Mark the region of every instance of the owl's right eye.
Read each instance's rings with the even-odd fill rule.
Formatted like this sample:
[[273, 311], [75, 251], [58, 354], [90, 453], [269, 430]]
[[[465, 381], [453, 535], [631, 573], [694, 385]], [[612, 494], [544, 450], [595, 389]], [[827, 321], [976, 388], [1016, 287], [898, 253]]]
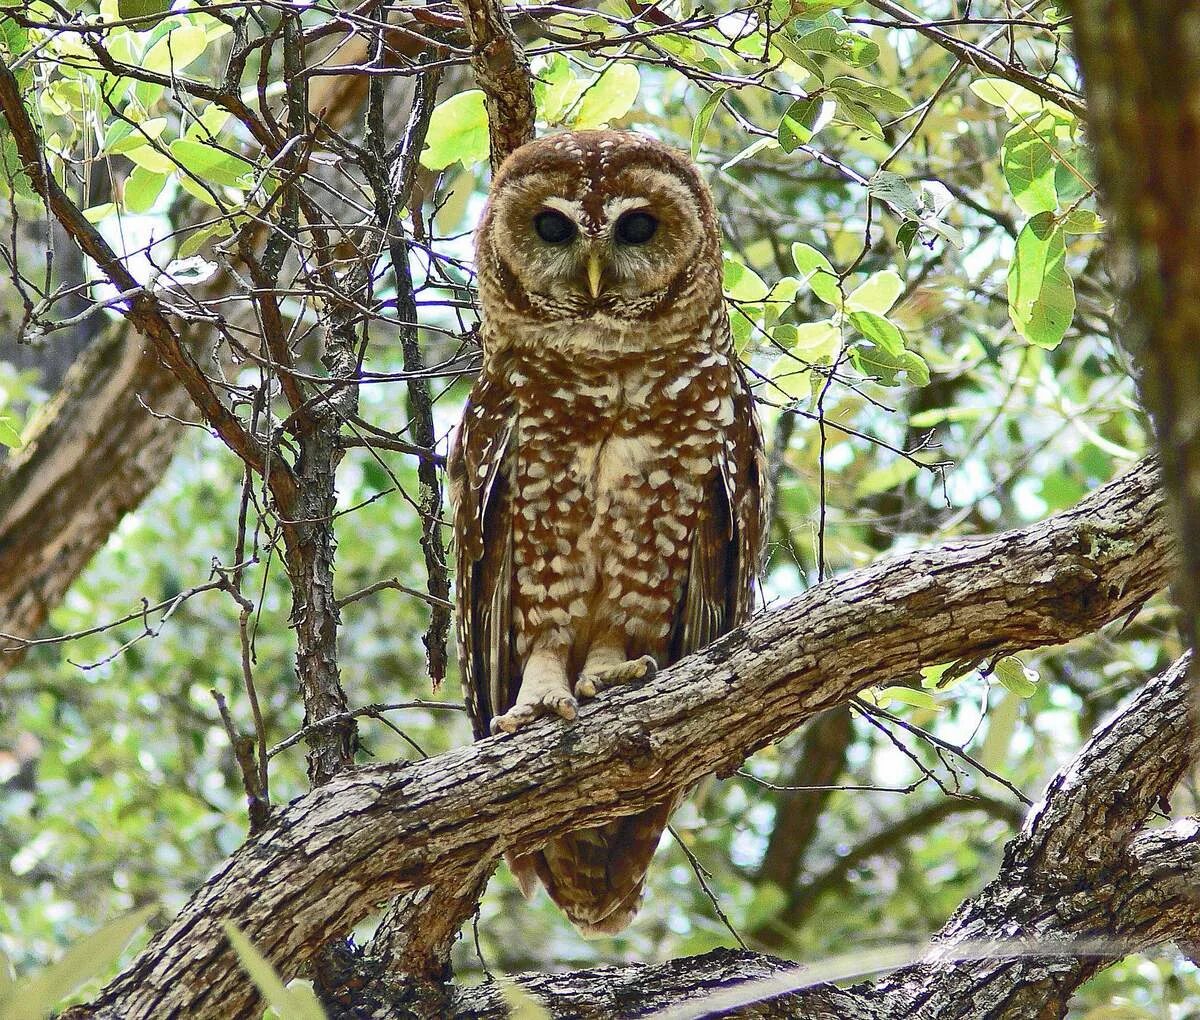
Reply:
[[572, 239], [576, 232], [575, 226], [567, 216], [557, 210], [543, 210], [534, 217], [533, 223], [535, 231], [542, 240], [550, 244], [562, 244]]

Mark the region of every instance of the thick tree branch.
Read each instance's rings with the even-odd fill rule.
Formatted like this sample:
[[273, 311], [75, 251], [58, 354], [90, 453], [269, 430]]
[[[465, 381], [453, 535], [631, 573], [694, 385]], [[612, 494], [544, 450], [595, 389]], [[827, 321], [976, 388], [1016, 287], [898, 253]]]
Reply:
[[[936, 936], [921, 962], [846, 990], [820, 984], [794, 990], [812, 979], [805, 968], [757, 954], [722, 951], [652, 966], [604, 967], [558, 975], [526, 975], [517, 979], [555, 1018], [593, 1020], [652, 1015], [680, 1020], [699, 1016], [786, 1017], [819, 1020], [893, 1020], [901, 1016], [932, 1020], [1047, 1020], [1064, 1017], [1073, 992], [1092, 974], [1125, 955], [1176, 940], [1192, 940], [1200, 926], [1200, 900], [1193, 894], [1200, 877], [1200, 825], [1188, 818], [1163, 829], [1137, 829], [1196, 759], [1197, 732], [1188, 697], [1186, 656], [1134, 696], [1052, 781], [1007, 849], [997, 879], [961, 907]], [[497, 1020], [509, 1016], [502, 995], [494, 984], [447, 990], [443, 999], [430, 1003], [416, 987], [399, 985], [358, 965], [354, 1004], [376, 1020], [416, 1017]], [[1082, 946], [1076, 956], [1068, 953], [1071, 942]]]
[[225, 918], [236, 922], [287, 977], [293, 976], [323, 940], [361, 920], [382, 898], [430, 884], [438, 874], [468, 870], [506, 850], [529, 851], [560, 833], [627, 815], [712, 772], [729, 773], [749, 754], [787, 733], [805, 719], [869, 686], [914, 675], [921, 666], [1065, 642], [1131, 613], [1162, 586], [1176, 559], [1162, 510], [1157, 468], [1147, 461], [1068, 511], [1025, 529], [898, 556], [822, 584], [684, 660], [645, 686], [611, 691], [570, 725], [548, 719], [512, 737], [491, 738], [419, 763], [368, 767], [340, 777], [282, 810], [271, 827], [232, 856], [128, 970], [108, 987], [95, 1004], [101, 1012], [126, 1018], [174, 1016], [235, 1018], [253, 1015], [256, 998], [234, 961], [219, 927]]
[[489, 124], [491, 165], [494, 172], [512, 151], [533, 138], [536, 114], [530, 69], [522, 47], [501, 4], [495, 0], [456, 0], [463, 14], [472, 48], [471, 66], [477, 83], [484, 93]]

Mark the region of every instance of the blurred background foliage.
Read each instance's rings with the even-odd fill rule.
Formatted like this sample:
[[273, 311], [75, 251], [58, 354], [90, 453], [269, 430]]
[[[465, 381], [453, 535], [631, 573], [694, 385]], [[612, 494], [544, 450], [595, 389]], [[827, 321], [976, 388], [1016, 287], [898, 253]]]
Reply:
[[[535, 18], [513, 12], [536, 74], [540, 131], [605, 124], [643, 130], [693, 153], [716, 196], [727, 247], [726, 281], [739, 346], [755, 377], [777, 496], [764, 594], [768, 605], [896, 550], [1024, 525], [1069, 506], [1146, 453], [1149, 433], [1114, 325], [1114, 288], [1080, 125], [1072, 112], [980, 71], [863, 3], [654, 4], [676, 30], [620, 0], [590, 10], [540, 4]], [[583, 941], [542, 894], [526, 904], [502, 867], [454, 961], [459, 975], [556, 968], [694, 954], [734, 941], [696, 877], [693, 854], [734, 930], [751, 946], [801, 960], [926, 935], [993, 876], [1025, 805], [1121, 698], [1180, 653], [1169, 603], [1159, 598], [1134, 618], [1079, 642], [955, 676], [936, 668], [905, 678], [754, 756], [737, 775], [703, 783], [679, 813], [652, 870], [645, 910], [621, 937]], [[234, 602], [218, 589], [189, 594], [210, 579], [212, 561], [233, 562], [242, 484], [241, 466], [204, 428], [191, 428], [153, 496], [125, 519], [38, 636], [44, 639], [0, 685], [0, 946], [19, 974], [38, 969], [115, 914], [153, 902], [161, 923], [246, 835], [245, 797], [212, 691], [248, 726]], [[20, 27], [0, 14], [10, 57], [40, 44], [44, 58], [23, 63], [57, 167], [86, 167], [89, 213], [112, 243], [137, 251], [153, 233], [186, 226], [171, 254], [199, 262], [227, 228], [178, 219], [189, 202], [249, 203], [242, 157], [212, 157], [245, 144], [235, 125], [187, 108], [167, 89], [138, 85], [115, 99], [138, 131], [128, 130], [79, 36]], [[488, 186], [487, 129], [481, 94], [448, 74], [422, 159], [425, 241], [411, 252], [427, 364], [450, 358], [470, 336], [468, 241]], [[340, 467], [337, 581], [341, 597], [384, 579], [424, 589], [414, 459], [398, 451], [351, 449]], [[433, 692], [424, 668], [425, 603], [388, 587], [345, 607], [340, 642], [344, 684], [355, 707], [417, 699], [459, 704], [457, 676]], [[930, 0], [909, 6], [1070, 93], [1078, 87], [1065, 15], [1048, 3]], [[286, 576], [265, 542], [243, 577], [254, 598], [254, 675], [272, 745], [297, 731], [303, 714], [294, 685]], [[1081, 990], [1073, 1017], [1200, 1016], [1200, 980], [1189, 962], [1130, 957]], [[144, 66], [185, 61], [189, 77], [219, 81], [231, 41], [221, 22], [180, 4], [150, 30], [114, 29], [107, 42]], [[462, 713], [417, 707], [362, 718], [363, 760], [431, 755], [470, 740]], [[4, 440], [15, 446], [59, 381], [49, 338], [23, 332], [27, 344], [0, 367]], [[403, 382], [364, 385], [361, 416], [387, 430], [403, 430], [409, 411]], [[302, 743], [271, 758], [276, 804], [307, 790]], [[436, 383], [435, 422], [442, 450], [466, 394], [461, 372]], [[373, 325], [368, 370], [398, 371], [403, 358], [385, 319]], [[118, 19], [115, 1], [29, 5], [34, 16]], [[0, 313], [17, 333], [29, 325], [17, 289], [0, 289]], [[39, 215], [11, 172], [17, 212]], [[0, 234], [29, 226], [0, 209]], [[1172, 805], [1180, 813], [1195, 805], [1190, 785]], [[129, 623], [64, 640], [131, 613]], [[83, 325], [103, 329], [108, 311]]]

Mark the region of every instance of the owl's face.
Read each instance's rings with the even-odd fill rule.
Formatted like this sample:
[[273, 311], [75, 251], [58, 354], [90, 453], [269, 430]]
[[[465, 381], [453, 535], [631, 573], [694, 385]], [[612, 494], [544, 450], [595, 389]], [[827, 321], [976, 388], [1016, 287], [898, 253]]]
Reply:
[[691, 163], [670, 148], [644, 136], [627, 132], [587, 131], [551, 136], [525, 145], [509, 158], [496, 176], [477, 240], [484, 309], [496, 301], [543, 322], [597, 320], [613, 325], [640, 323], [692, 289], [715, 260], [719, 267], [719, 246], [711, 198]]

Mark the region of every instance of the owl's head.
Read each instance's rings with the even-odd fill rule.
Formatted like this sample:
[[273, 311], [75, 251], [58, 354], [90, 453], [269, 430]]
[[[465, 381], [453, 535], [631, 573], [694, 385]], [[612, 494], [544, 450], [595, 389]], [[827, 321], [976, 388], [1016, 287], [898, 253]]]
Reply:
[[497, 307], [543, 323], [595, 320], [614, 326], [648, 323], [698, 292], [719, 292], [720, 246], [712, 198], [693, 165], [684, 155], [653, 139], [632, 132], [597, 130], [555, 134], [524, 145], [512, 154], [496, 173], [476, 239], [481, 294], [486, 318]]

